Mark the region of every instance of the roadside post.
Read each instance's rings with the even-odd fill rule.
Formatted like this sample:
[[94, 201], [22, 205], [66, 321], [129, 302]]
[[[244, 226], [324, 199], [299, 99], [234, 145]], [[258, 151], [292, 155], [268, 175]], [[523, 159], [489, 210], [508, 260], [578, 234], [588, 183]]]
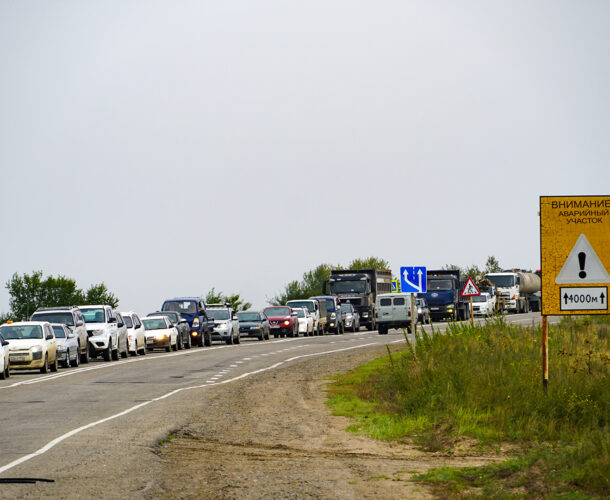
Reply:
[[473, 309], [472, 302], [472, 296], [479, 296], [480, 292], [478, 288], [474, 283], [471, 277], [469, 277], [465, 284], [461, 292], [461, 297], [469, 297], [470, 307], [470, 315], [471, 325], [474, 325]]
[[608, 301], [608, 292], [610, 285], [610, 195], [602, 196], [540, 196], [540, 250], [542, 291], [542, 375], [544, 391], [548, 391], [548, 315], [582, 315], [609, 314]]
[[400, 285], [401, 291], [411, 293], [411, 316], [412, 334], [416, 333], [416, 317], [415, 299], [418, 293], [425, 293], [427, 290], [427, 280], [426, 267], [419, 266], [421, 267], [401, 267], [400, 274]]

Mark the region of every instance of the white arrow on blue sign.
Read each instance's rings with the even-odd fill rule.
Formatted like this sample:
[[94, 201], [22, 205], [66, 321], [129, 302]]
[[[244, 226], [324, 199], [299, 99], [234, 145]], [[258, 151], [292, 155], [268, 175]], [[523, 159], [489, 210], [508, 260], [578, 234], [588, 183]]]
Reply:
[[401, 276], [401, 291], [411, 293], [425, 293], [427, 290], [426, 267], [401, 267], [400, 278]]

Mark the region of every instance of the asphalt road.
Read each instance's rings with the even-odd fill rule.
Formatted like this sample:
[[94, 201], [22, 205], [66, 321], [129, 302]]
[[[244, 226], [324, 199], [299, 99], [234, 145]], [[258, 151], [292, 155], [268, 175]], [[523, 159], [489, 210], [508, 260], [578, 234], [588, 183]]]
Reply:
[[[112, 465], [120, 462], [122, 474], [143, 475], [141, 458], [154, 443], [187, 422], [192, 412], [214, 411], [205, 400], [206, 387], [222, 386], [229, 390], [233, 381], [315, 356], [379, 345], [405, 342], [402, 331], [391, 330], [389, 334], [382, 336], [373, 331], [316, 337], [279, 339], [262, 342], [254, 339], [242, 339], [242, 344], [230, 346], [215, 343], [212, 347], [187, 350], [170, 353], [154, 353], [113, 362], [93, 361], [76, 369], [63, 369], [48, 376], [33, 372], [12, 372], [11, 378], [0, 382], [0, 496], [10, 491], [1, 482], [33, 477], [44, 479], [65, 478], [68, 471], [73, 471], [75, 477], [86, 469], [92, 481], [112, 481], [115, 474]], [[506, 320], [527, 326], [539, 323], [541, 317], [537, 312], [519, 315], [507, 316]], [[446, 323], [437, 323], [433, 326], [444, 330]], [[550, 318], [555, 323], [559, 318]]]

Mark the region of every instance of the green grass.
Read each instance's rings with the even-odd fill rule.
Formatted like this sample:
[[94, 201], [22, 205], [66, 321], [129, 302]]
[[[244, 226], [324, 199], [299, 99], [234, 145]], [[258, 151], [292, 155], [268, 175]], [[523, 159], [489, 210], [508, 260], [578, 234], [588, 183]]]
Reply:
[[500, 317], [482, 326], [452, 325], [446, 335], [421, 336], [416, 343], [337, 378], [329, 388], [329, 403], [335, 414], [347, 416], [353, 420], [350, 430], [383, 440], [409, 440], [430, 451], [450, 450], [462, 435], [474, 438], [481, 447], [494, 449], [506, 442], [516, 443], [523, 453], [501, 464], [481, 468], [432, 471], [418, 479], [436, 484], [443, 483], [456, 494], [473, 486], [481, 495], [501, 497], [566, 494], [571, 497], [604, 495], [610, 488], [610, 386], [608, 377], [610, 356], [610, 321], [604, 317], [565, 318], [560, 325], [549, 327], [549, 391], [544, 393], [541, 381], [541, 328], [526, 328], [505, 323]]

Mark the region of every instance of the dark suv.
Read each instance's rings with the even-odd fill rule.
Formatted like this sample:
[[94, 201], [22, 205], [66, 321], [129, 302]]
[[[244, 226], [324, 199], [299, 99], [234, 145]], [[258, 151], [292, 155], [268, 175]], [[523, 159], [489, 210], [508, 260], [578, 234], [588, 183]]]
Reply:
[[87, 331], [83, 316], [79, 308], [75, 306], [66, 306], [64, 307], [50, 307], [37, 309], [31, 317], [29, 321], [46, 321], [52, 323], [60, 323], [66, 325], [76, 336], [78, 344], [78, 350], [80, 358], [80, 362], [85, 363], [89, 363], [89, 347]]
[[179, 313], [188, 323], [193, 344], [201, 346], [210, 346], [213, 324], [209, 319], [206, 312], [206, 308], [203, 299], [196, 297], [182, 297], [180, 298], [167, 299], [163, 304], [161, 310]]
[[327, 330], [336, 334], [343, 334], [345, 330], [344, 323], [340, 308], [340, 300], [335, 296], [317, 296], [309, 298], [320, 300], [325, 300], [327, 305], [327, 322], [326, 326]]

